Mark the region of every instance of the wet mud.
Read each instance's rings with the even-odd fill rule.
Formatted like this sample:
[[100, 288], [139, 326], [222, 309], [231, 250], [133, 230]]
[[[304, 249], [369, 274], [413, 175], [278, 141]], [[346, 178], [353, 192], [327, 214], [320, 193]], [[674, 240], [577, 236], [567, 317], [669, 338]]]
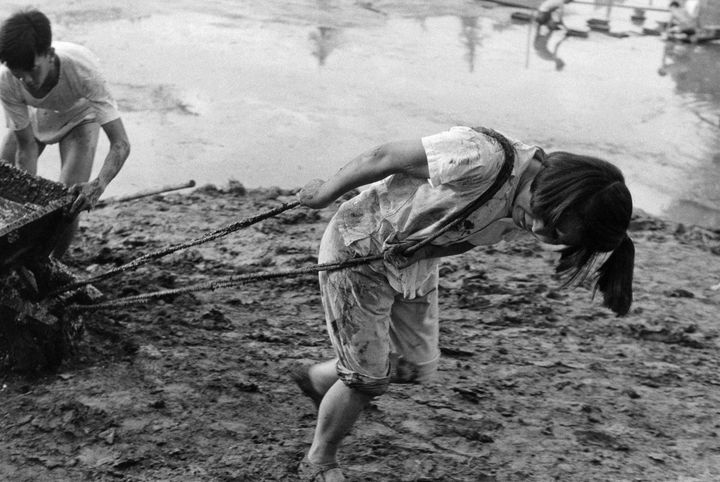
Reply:
[[[556, 255], [530, 239], [483, 248], [444, 261], [441, 266], [441, 362], [437, 377], [426, 385], [397, 385], [371, 405], [348, 436], [340, 461], [354, 481], [613, 481], [718, 480], [720, 476], [720, 388], [717, 314], [720, 301], [720, 232], [671, 223], [637, 213], [631, 233], [637, 247], [635, 304], [626, 318], [618, 318], [598, 304], [589, 289], [561, 290], [552, 272]], [[217, 481], [296, 480], [296, 467], [311, 440], [316, 408], [289, 380], [288, 366], [332, 357], [315, 275], [248, 283], [235, 288], [187, 293], [143, 304], [86, 313], [84, 331], [75, 351], [56, 372], [26, 376], [4, 372], [0, 381], [2, 433], [0, 437], [0, 480], [27, 481]], [[195, 191], [114, 205], [86, 214], [68, 263], [74, 272], [89, 277], [169, 244], [187, 240], [294, 199], [283, 189], [246, 190], [236, 183], [222, 187], [206, 186]], [[133, 272], [96, 283], [107, 296], [120, 297], [185, 286], [231, 274], [296, 268], [314, 264], [322, 231], [337, 205], [319, 212], [298, 208], [223, 238], [169, 256]]]
[[[715, 200], [713, 162], [701, 163], [715, 148], [716, 83], [691, 72], [715, 72], [716, 52], [709, 48], [665, 51], [654, 39], [617, 40], [598, 36], [563, 42], [559, 57], [567, 64], [560, 77], [550, 61], [530, 57], [526, 30], [511, 26], [510, 10], [484, 2], [181, 2], [131, 2], [119, 9], [94, 0], [42, 2], [36, 4], [54, 17], [57, 38], [87, 44], [100, 56], [131, 136], [134, 154], [110, 188], [128, 192], [189, 178], [222, 182], [232, 175], [253, 186], [277, 183], [292, 187], [336, 169], [339, 161], [378, 141], [440, 131], [460, 119], [509, 126], [543, 145], [613, 154], [634, 181], [660, 170], [650, 198], [668, 190], [670, 200], [683, 199], [671, 217], [688, 220], [686, 192]], [[556, 255], [531, 240], [482, 248], [444, 261], [441, 267], [441, 361], [436, 379], [425, 386], [396, 385], [366, 411], [347, 439], [339, 461], [354, 481], [720, 481], [719, 371], [720, 233], [637, 214], [631, 232], [637, 247], [635, 304], [627, 318], [615, 318], [585, 287], [564, 291], [552, 274]], [[316, 277], [309, 275], [210, 291], [186, 293], [138, 305], [85, 313], [81, 338], [56, 372], [31, 375], [0, 372], [0, 481], [296, 481], [296, 467], [312, 439], [315, 407], [290, 381], [288, 366], [331, 357]], [[166, 246], [193, 238], [293, 199], [285, 189], [248, 190], [236, 183], [110, 206], [84, 215], [68, 264], [76, 276], [89, 277]], [[335, 207], [320, 212], [296, 209], [219, 240], [178, 253], [132, 272], [96, 284], [106, 296], [121, 297], [182, 287], [226, 275], [299, 268], [316, 263], [320, 236]], [[530, 113], [516, 98], [518, 76], [527, 92], [549, 92]], [[611, 80], [595, 83], [598, 72], [623, 72], [621, 89]], [[688, 114], [668, 92], [675, 88], [698, 110]], [[60, 163], [50, 157], [40, 168], [56, 179], [48, 167]], [[661, 53], [664, 84], [656, 86]], [[591, 137], [575, 138], [591, 125]], [[431, 43], [416, 30], [435, 35]], [[655, 139], [648, 147], [637, 138]], [[218, 79], [207, 72], [229, 73]]]

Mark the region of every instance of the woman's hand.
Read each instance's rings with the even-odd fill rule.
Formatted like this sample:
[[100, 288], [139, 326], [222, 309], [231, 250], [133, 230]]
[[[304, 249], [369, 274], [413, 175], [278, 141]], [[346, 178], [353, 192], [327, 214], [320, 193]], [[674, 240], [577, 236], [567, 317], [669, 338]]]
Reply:
[[411, 254], [406, 254], [406, 250], [415, 244], [414, 242], [407, 242], [403, 243], [390, 245], [383, 253], [384, 260], [385, 262], [394, 266], [399, 269], [403, 269], [423, 259], [427, 258], [430, 252], [431, 248], [430, 246], [425, 246], [415, 251]]
[[296, 195], [297, 199], [304, 206], [316, 209], [320, 209], [326, 207], [330, 204], [331, 200], [328, 200], [321, 192], [322, 187], [325, 185], [325, 181], [318, 179], [313, 179], [304, 186]]

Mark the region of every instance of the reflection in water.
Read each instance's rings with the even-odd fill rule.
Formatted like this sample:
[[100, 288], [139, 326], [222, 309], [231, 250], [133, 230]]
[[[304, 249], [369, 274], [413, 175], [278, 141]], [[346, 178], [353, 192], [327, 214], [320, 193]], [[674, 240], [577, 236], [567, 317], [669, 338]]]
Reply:
[[464, 57], [468, 63], [470, 72], [474, 72], [476, 46], [481, 45], [481, 40], [479, 33], [478, 17], [468, 17], [464, 16], [459, 18], [461, 19], [461, 30], [460, 37], [467, 50]]
[[417, 16], [415, 17], [419, 24], [422, 31], [422, 32], [426, 32], [428, 31], [427, 24], [426, 22], [427, 18], [426, 16]]
[[658, 70], [659, 75], [664, 76], [669, 74], [675, 83], [677, 93], [684, 94], [686, 107], [701, 121], [699, 131], [707, 131], [708, 147], [706, 154], [709, 158], [698, 164], [697, 171], [690, 182], [691, 186], [684, 198], [675, 200], [664, 213], [674, 219], [680, 219], [689, 224], [696, 224], [708, 226], [720, 226], [720, 189], [720, 94], [720, 45], [707, 44], [699, 46], [666, 41], [661, 66]]
[[678, 220], [684, 224], [695, 225], [709, 227], [716, 227], [720, 226], [720, 210], [714, 208], [692, 200], [678, 199], [672, 203], [664, 212], [664, 216], [670, 219]]
[[[720, 128], [720, 75], [720, 45], [710, 45], [696, 46], [666, 41], [661, 66], [658, 70], [658, 74], [662, 76], [669, 74], [675, 83], [677, 92], [691, 95], [695, 100], [688, 106], [699, 120], [712, 126]], [[696, 108], [703, 106], [702, 112]]]
[[[605, 9], [604, 17], [609, 20], [612, 9], [612, 5], [617, 2], [610, 0], [593, 0], [593, 4], [595, 11], [599, 13], [602, 8], [606, 8]], [[620, 0], [621, 4], [622, 0]]]
[[662, 77], [669, 73], [676, 84], [677, 91], [681, 93], [697, 94], [710, 97], [716, 104], [720, 103], [720, 50], [720, 45], [709, 44], [697, 46], [672, 42], [666, 42], [661, 66], [658, 72]]
[[374, 6], [372, 2], [370, 2], [356, 1], [355, 4], [360, 7], [375, 13], [383, 15], [387, 15], [387, 13], [386, 13]]
[[312, 55], [317, 58], [320, 66], [325, 65], [326, 60], [330, 54], [337, 46], [339, 42], [339, 38], [340, 30], [334, 27], [327, 26], [328, 23], [333, 24], [329, 21], [328, 16], [335, 7], [334, 0], [316, 0], [318, 8], [322, 13], [318, 19], [320, 24], [317, 29], [309, 34], [309, 38], [313, 45]]
[[327, 27], [319, 26], [316, 31], [310, 33], [309, 37], [314, 45], [312, 55], [317, 58], [320, 66], [324, 65], [327, 58], [330, 54], [337, 46], [339, 42], [339, 38], [340, 30], [333, 27]]
[[[541, 29], [537, 28], [533, 44], [535, 50], [538, 57], [542, 59], [554, 62], [556, 70], [560, 71], [564, 68], [565, 63], [558, 55], [558, 51], [561, 44], [567, 37], [567, 31], [563, 29], [555, 30], [548, 29], [546, 34], [540, 34]], [[549, 46], [551, 38], [554, 38], [554, 45], [551, 50]]]
[[[565, 40], [557, 51], [558, 31], [534, 46], [535, 30], [511, 22], [509, 9], [458, 8], [468, 2], [378, 2], [394, 12], [387, 17], [356, 6], [353, 0], [305, 0], [286, 2], [249, 2], [209, 0], [196, 15], [183, 9], [170, 15], [153, 15], [135, 20], [67, 27], [68, 32], [91, 44], [103, 41], [104, 57], [119, 59], [107, 65], [121, 100], [131, 95], [127, 85], [170, 85], [183, 97], [200, 98], [217, 123], [207, 123], [195, 116], [172, 114], [168, 120], [163, 111], [141, 111], [129, 117], [139, 134], [135, 156], [157, 160], [134, 168], [130, 166], [114, 185], [113, 195], [135, 192], [152, 183], [182, 182], [191, 177], [202, 182], [223, 183], [232, 171], [248, 186], [276, 185], [295, 188], [301, 176], [322, 177], [333, 165], [333, 159], [394, 131], [403, 136], [440, 130], [458, 120], [495, 119], [517, 133], [532, 132], [535, 143], [553, 148], [593, 152], [620, 162], [641, 208], [660, 216], [674, 202], [683, 206], [683, 215], [671, 215], [687, 222], [690, 207], [709, 224], [719, 225], [707, 209], [720, 208], [720, 161], [714, 154], [720, 151], [717, 122], [720, 109], [718, 46], [671, 45], [665, 59], [666, 77], [658, 75], [664, 43], [658, 37], [634, 36], [621, 41], [604, 35], [590, 35], [586, 41]], [[226, 56], [227, 68], [216, 70], [218, 48], [264, 54]], [[108, 27], [122, 38], [136, 38], [135, 43], [104, 42]], [[57, 178], [57, 169], [60, 162], [41, 165], [42, 174]], [[551, 53], [572, 65], [559, 75]], [[524, 69], [518, 59], [527, 54], [537, 65]], [[228, 84], [239, 94], [226, 102]], [[154, 140], [159, 136], [171, 136], [161, 147]], [[328, 143], [307, 142], [315, 138], [329, 139]], [[226, 13], [214, 16], [207, 6]], [[161, 65], [160, 69], [145, 69], [142, 65]], [[189, 51], [192, 69], [185, 67]], [[280, 129], [283, 136], [267, 135]], [[314, 81], [321, 90], [308, 88]], [[204, 74], [214, 70], [220, 77]], [[269, 151], [277, 153], [267, 162]], [[147, 46], [140, 52], [131, 47]]]

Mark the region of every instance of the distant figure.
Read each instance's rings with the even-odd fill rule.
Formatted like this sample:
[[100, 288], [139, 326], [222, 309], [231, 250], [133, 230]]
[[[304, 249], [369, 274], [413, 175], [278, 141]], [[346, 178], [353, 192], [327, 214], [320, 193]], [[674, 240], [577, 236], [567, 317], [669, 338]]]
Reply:
[[478, 24], [478, 17], [474, 16], [461, 16], [461, 28], [460, 39], [467, 49], [468, 50], [464, 56], [468, 63], [470, 72], [474, 72], [474, 66], [477, 46], [481, 44], [481, 37], [477, 34], [480, 28]]
[[338, 44], [339, 30], [335, 28], [319, 26], [317, 28], [317, 32], [311, 32], [309, 36], [310, 40], [315, 43], [315, 48], [311, 54], [316, 57], [320, 66], [325, 65], [325, 61]]
[[536, 21], [539, 25], [538, 29], [543, 26], [547, 27], [550, 30], [555, 30], [564, 26], [563, 21], [564, 5], [574, 0], [544, 0], [537, 9]]
[[683, 7], [678, 1], [672, 1], [669, 6], [670, 18], [667, 31], [668, 36], [683, 40], [695, 41], [697, 37], [697, 31], [699, 26], [698, 22], [699, 4], [696, 0], [688, 0]]
[[[110, 181], [116, 176], [129, 155], [130, 143], [114, 101], [98, 68], [95, 56], [86, 47], [66, 42], [52, 42], [51, 23], [41, 11], [30, 9], [17, 12], [5, 20], [0, 28], [0, 97], [9, 131], [0, 144], [0, 161], [10, 163], [33, 174], [37, 173], [37, 161], [47, 144], [58, 144], [61, 158], [60, 181], [77, 195], [69, 213], [74, 216], [85, 210], [93, 208]], [[101, 126], [109, 141], [109, 151], [97, 177], [89, 182]], [[68, 248], [79, 223], [77, 217], [57, 243], [53, 255], [59, 259]]]
[[549, 30], [545, 33], [541, 33], [538, 27], [534, 41], [533, 46], [538, 57], [542, 59], [554, 62], [556, 71], [563, 70], [565, 63], [558, 55], [559, 46], [567, 37], [566, 32], [559, 32], [558, 34], [559, 38], [552, 49], [550, 51], [549, 42], [555, 31]]

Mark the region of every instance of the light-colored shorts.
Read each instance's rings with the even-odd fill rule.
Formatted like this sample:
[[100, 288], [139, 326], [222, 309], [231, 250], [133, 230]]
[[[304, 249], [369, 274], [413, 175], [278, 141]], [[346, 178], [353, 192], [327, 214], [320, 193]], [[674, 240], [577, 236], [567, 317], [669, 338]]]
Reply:
[[[377, 266], [362, 265], [319, 274], [322, 299], [330, 338], [338, 358], [338, 374], [345, 384], [372, 394], [382, 394], [390, 382], [424, 382], [436, 371], [440, 353], [438, 343], [439, 332], [437, 286], [425, 294], [410, 300], [392, 288], [382, 272], [382, 262], [377, 262]], [[333, 219], [328, 226], [322, 239], [319, 256], [319, 263], [337, 262], [359, 256], [352, 248], [346, 247]]]
[[77, 116], [69, 119], [64, 113], [59, 113], [45, 109], [34, 109], [30, 110], [31, 123], [34, 135], [37, 140], [44, 144], [54, 144], [59, 142], [71, 131], [78, 126], [91, 123], [96, 122], [94, 116], [88, 114], [84, 116]]

